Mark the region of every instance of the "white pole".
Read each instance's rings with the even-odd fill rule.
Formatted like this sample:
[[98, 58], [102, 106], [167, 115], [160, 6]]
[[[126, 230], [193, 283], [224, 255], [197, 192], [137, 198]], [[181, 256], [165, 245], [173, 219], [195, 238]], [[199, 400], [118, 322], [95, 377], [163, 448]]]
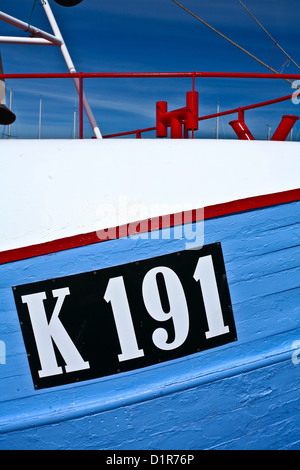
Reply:
[[0, 36], [0, 43], [3, 44], [15, 44], [36, 45], [47, 45], [56, 46], [57, 44], [53, 42], [51, 42], [43, 38], [26, 37], [22, 38], [23, 37], [4, 36]]
[[46, 39], [46, 40], [51, 42], [56, 45], [60, 45], [61, 44], [61, 40], [54, 36], [35, 27], [4, 13], [4, 12], [0, 11], [0, 20], [1, 20], [16, 27], [21, 29], [26, 32], [28, 32], [36, 36]]
[[[76, 70], [72, 61], [71, 57], [65, 44], [62, 36], [56, 21], [50, 6], [47, 0], [42, 0], [42, 5], [44, 9], [53, 30], [54, 34], [57, 39], [61, 41], [60, 48], [68, 68], [70, 73], [76, 73]], [[101, 139], [102, 137], [100, 130], [97, 124], [91, 109], [84, 93], [83, 94], [83, 105], [87, 115], [90, 123], [93, 129], [96, 138]], [[76, 78], [73, 79], [75, 86], [79, 94], [79, 80]]]

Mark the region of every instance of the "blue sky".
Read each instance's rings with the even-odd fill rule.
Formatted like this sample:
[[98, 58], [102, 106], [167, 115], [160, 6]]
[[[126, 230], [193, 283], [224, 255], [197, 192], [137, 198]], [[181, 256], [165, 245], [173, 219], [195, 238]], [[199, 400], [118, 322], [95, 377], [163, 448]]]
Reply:
[[[51, 0], [51, 6], [74, 63], [77, 71], [88, 72], [175, 72], [179, 71], [256, 72], [268, 72], [265, 68], [208, 29], [198, 21], [169, 0], [85, 0], [74, 8], [64, 8]], [[191, 90], [191, 79], [171, 79], [90, 79], [84, 81], [85, 91], [103, 135], [155, 126], [155, 102], [166, 99], [171, 110], [185, 105], [185, 92]], [[11, 128], [12, 136], [18, 138], [36, 138], [38, 134], [38, 120], [40, 99], [42, 99], [42, 138], [72, 138], [74, 109], [78, 107], [78, 98], [72, 81], [7, 80], [7, 92], [13, 89], [13, 109], [18, 118]], [[236, 0], [180, 0], [186, 7], [278, 71], [300, 73], [295, 65], [287, 61], [285, 56], [264, 33]], [[218, 101], [221, 111], [290, 94], [294, 91], [286, 81], [267, 81], [196, 79], [196, 89], [199, 93], [199, 115], [215, 113]], [[276, 40], [296, 62], [300, 64], [300, 35], [299, 30], [300, 0], [243, 0], [246, 5]], [[55, 47], [12, 45], [0, 44], [5, 73], [47, 72], [66, 72], [66, 66], [59, 49]], [[269, 124], [274, 132], [283, 114], [300, 114], [300, 107], [289, 101], [270, 107], [246, 112], [246, 121], [255, 138], [266, 139]], [[0, 0], [0, 10], [28, 23], [35, 0]], [[35, 6], [30, 24], [52, 33], [50, 26], [39, 0]], [[201, 122], [196, 137], [215, 137], [215, 120]], [[220, 119], [220, 138], [236, 138], [228, 123], [235, 115]], [[28, 36], [29, 35], [0, 21], [0, 35]], [[86, 117], [84, 123], [84, 137], [92, 137], [92, 132]], [[297, 122], [293, 132], [293, 140], [300, 140], [300, 126]], [[0, 131], [2, 137], [6, 138], [7, 128]]]

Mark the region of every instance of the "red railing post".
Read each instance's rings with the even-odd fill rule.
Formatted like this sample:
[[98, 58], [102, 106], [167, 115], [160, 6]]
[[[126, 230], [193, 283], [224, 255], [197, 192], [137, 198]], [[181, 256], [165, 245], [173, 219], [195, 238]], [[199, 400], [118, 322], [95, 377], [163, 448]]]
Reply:
[[82, 139], [83, 139], [83, 79], [81, 71], [79, 74], [79, 138]]
[[[193, 84], [192, 89], [193, 93], [192, 108], [194, 111], [194, 98], [195, 94], [194, 96], [195, 90], [195, 77], [196, 73], [197, 72], [193, 71]], [[197, 130], [198, 128], [198, 92], [197, 94]], [[192, 128], [192, 134], [191, 136], [193, 140], [194, 138], [194, 128]]]
[[238, 110], [238, 119], [239, 121], [243, 121], [244, 123], [244, 108], [241, 108], [241, 106]]

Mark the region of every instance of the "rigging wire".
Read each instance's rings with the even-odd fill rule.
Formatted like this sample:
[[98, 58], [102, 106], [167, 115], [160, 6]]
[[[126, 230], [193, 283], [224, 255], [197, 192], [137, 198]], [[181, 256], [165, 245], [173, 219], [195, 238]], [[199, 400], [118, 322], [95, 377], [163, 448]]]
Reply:
[[34, 0], [34, 1], [30, 15], [28, 22], [28, 26], [26, 32], [28, 32], [31, 25], [31, 21], [35, 7], [37, 0]]
[[242, 6], [254, 20], [267, 35], [274, 43], [286, 56], [289, 60], [293, 62], [296, 67], [300, 70], [300, 67], [291, 57], [278, 43], [264, 27], [250, 11], [241, 0], [238, 0], [239, 2]]
[[276, 46], [277, 45], [274, 45], [271, 59], [269, 65], [271, 65], [274, 57]]
[[[222, 33], [195, 14], [188, 9], [183, 5], [176, 0], [170, 0], [172, 1], [184, 10], [203, 24], [223, 38], [246, 54], [271, 71], [277, 74], [278, 72], [251, 53], [235, 42]], [[286, 81], [291, 84], [293, 84], [293, 82], [287, 79], [283, 79]]]

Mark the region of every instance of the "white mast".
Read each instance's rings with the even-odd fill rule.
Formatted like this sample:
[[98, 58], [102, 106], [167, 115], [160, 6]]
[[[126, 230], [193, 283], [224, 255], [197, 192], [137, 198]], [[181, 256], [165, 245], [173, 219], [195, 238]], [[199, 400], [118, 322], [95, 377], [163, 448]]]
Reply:
[[[7, 43], [41, 45], [50, 45], [59, 46], [70, 73], [77, 73], [73, 63], [54, 16], [50, 6], [48, 0], [40, 0], [54, 33], [54, 36], [42, 30], [17, 19], [0, 11], [0, 20], [4, 21], [26, 32], [30, 32], [33, 37], [20, 38], [16, 37], [8, 37], [0, 36], [0, 43]], [[96, 138], [101, 140], [102, 136], [86, 97], [83, 92], [82, 97], [83, 105]], [[74, 83], [79, 94], [79, 78], [73, 78]], [[80, 2], [74, 2], [75, 4]]]
[[[16, 43], [23, 44], [27, 43], [38, 44], [45, 44], [60, 45], [61, 41], [54, 36], [35, 27], [17, 19], [1, 11], [0, 12], [0, 20], [1, 20], [26, 32], [28, 32], [34, 36], [34, 38], [28, 38], [10, 37], [0, 36], [0, 43]], [[38, 36], [38, 38], [35, 37]], [[31, 40], [34, 39], [34, 41]]]
[[[71, 57], [65, 44], [62, 36], [56, 21], [50, 6], [48, 0], [43, 0], [42, 5], [44, 9], [53, 30], [55, 37], [61, 41], [60, 48], [68, 68], [70, 73], [76, 73], [76, 70], [72, 61]], [[89, 120], [94, 132], [96, 138], [102, 138], [102, 136], [94, 117], [91, 109], [84, 93], [83, 94], [83, 105]], [[79, 94], [79, 80], [76, 78], [73, 79], [75, 86]]]

